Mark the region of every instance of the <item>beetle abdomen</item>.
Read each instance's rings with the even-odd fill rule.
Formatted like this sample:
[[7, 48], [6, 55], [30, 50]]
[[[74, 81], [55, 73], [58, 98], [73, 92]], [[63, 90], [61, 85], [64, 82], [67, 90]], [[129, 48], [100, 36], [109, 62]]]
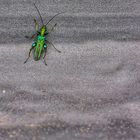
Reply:
[[45, 42], [45, 38], [46, 37], [42, 36], [39, 35], [36, 40], [35, 42], [35, 46], [33, 52], [33, 56], [35, 61], [40, 60], [40, 59], [42, 56], [43, 51]]
[[34, 49], [33, 54], [35, 62], [36, 61], [40, 59], [42, 55], [42, 49], [41, 44], [37, 44], [37, 45]]

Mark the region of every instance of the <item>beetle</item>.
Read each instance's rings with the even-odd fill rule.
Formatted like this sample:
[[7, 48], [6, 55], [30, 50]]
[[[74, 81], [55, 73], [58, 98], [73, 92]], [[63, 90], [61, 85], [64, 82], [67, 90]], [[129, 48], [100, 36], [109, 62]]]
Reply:
[[37, 7], [35, 3], [34, 4], [34, 5], [40, 17], [42, 25], [40, 29], [39, 30], [39, 26], [35, 18], [34, 20], [36, 33], [34, 33], [31, 37], [27, 36], [24, 36], [29, 39], [34, 39], [34, 40], [31, 47], [27, 58], [24, 62], [24, 64], [27, 62], [30, 57], [32, 50], [33, 52], [33, 57], [35, 61], [37, 61], [41, 59], [42, 56], [45, 64], [46, 66], [47, 64], [45, 58], [46, 57], [47, 49], [48, 45], [50, 45], [54, 47], [57, 52], [61, 53], [61, 51], [55, 48], [55, 47], [52, 43], [47, 40], [47, 38], [50, 32], [53, 31], [57, 24], [56, 24], [52, 27], [50, 31], [48, 30], [47, 25], [57, 16], [63, 13], [65, 12], [62, 12], [55, 15], [45, 24], [44, 23], [43, 19], [38, 8]]

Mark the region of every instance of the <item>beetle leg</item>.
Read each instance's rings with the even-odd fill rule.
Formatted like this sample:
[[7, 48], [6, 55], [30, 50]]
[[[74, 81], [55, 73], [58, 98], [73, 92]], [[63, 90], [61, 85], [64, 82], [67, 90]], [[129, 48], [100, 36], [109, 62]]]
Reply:
[[25, 38], [30, 39], [34, 39], [36, 37], [37, 33], [33, 34], [30, 38], [30, 36], [25, 36]]
[[38, 30], [39, 26], [35, 18], [34, 20], [36, 33], [34, 33], [31, 37], [29, 36], [25, 36], [25, 38], [29, 39], [33, 39], [39, 34]]
[[52, 43], [48, 41], [45, 41], [49, 44], [52, 45], [57, 52], [61, 53], [61, 51], [57, 49], [56, 48], [53, 44], [54, 43]]
[[37, 22], [35, 18], [34, 20], [35, 26], [36, 31], [38, 31], [38, 29], [39, 27]]
[[50, 32], [52, 32], [55, 28], [57, 26], [57, 22], [51, 29]]
[[24, 62], [24, 64], [27, 62], [30, 57], [31, 52], [34, 47], [31, 47], [27, 58]]
[[47, 35], [53, 31], [54, 31], [54, 30], [57, 25], [57, 22], [55, 25], [51, 27], [51, 29], [44, 35]]

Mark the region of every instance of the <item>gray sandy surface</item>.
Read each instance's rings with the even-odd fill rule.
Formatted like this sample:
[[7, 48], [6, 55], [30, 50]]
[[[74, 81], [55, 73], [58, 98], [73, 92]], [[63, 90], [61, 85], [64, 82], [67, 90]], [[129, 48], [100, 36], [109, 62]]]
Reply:
[[140, 0], [86, 0], [41, 0], [36, 3], [42, 14], [45, 22], [58, 12], [67, 11], [67, 13], [61, 15], [52, 22], [52, 26], [57, 22], [57, 28], [51, 34], [49, 38], [62, 53], [58, 53], [51, 47], [49, 47], [46, 59], [48, 66], [45, 66], [42, 60], [38, 61], [34, 61], [32, 56], [27, 63], [23, 64], [28, 54], [32, 41], [25, 38], [24, 35], [32, 35], [34, 31], [33, 17], [39, 21], [39, 17], [35, 9], [32, 4], [33, 1], [23, 0], [1, 0], [0, 3], [0, 90], [0, 140], [140, 140], [140, 47]]

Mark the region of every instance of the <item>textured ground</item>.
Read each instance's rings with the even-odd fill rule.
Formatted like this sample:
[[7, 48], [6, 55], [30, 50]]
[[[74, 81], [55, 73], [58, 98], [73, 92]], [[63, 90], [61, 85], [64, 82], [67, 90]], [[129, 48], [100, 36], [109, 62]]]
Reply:
[[60, 0], [43, 0], [37, 3], [45, 22], [55, 14], [61, 11], [68, 11], [68, 12], [56, 18], [52, 24], [58, 23], [56, 30], [51, 34], [49, 38], [62, 53], [60, 54], [50, 47], [46, 59], [48, 66], [45, 66], [42, 60], [35, 62], [31, 57], [27, 64], [22, 64], [27, 56], [32, 42], [23, 37], [28, 34], [31, 35], [34, 31], [33, 17], [39, 19], [37, 13], [32, 5], [32, 1], [22, 0], [0, 0], [0, 44], [0, 133], [0, 140], [94, 140], [139, 140], [140, 138], [140, 57], [140, 2], [137, 0], [107, 0], [74, 0], [70, 1]]

